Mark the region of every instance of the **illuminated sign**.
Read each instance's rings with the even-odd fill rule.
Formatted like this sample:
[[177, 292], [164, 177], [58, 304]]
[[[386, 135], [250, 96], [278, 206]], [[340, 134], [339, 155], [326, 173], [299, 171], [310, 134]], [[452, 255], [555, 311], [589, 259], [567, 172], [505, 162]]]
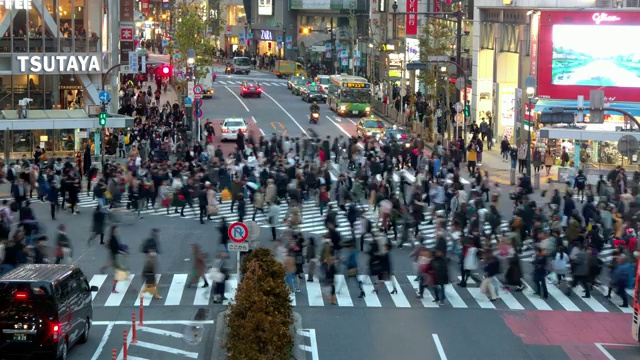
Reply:
[[592, 16], [592, 20], [598, 25], [603, 22], [614, 22], [619, 21], [622, 19], [620, 17], [607, 14], [608, 13], [601, 12], [603, 13], [594, 13]]
[[272, 0], [259, 0], [258, 3], [258, 15], [271, 16], [273, 15], [273, 5]]
[[10, 10], [14, 9], [17, 10], [31, 10], [32, 8], [32, 0], [0, 0], [0, 7], [3, 7]]
[[13, 59], [13, 71], [21, 73], [101, 73], [101, 54], [90, 54], [88, 55], [15, 55]]
[[262, 40], [273, 41], [273, 36], [271, 31], [269, 30], [261, 30], [261, 35], [260, 39]]
[[346, 83], [345, 86], [347, 88], [369, 88], [370, 86], [370, 84], [368, 83]]

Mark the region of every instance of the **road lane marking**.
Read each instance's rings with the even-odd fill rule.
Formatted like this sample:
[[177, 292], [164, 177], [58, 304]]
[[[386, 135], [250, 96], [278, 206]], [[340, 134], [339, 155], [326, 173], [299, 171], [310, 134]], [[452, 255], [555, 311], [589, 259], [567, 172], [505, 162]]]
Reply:
[[436, 334], [432, 334], [432, 337], [436, 346], [437, 350], [441, 360], [447, 360], [447, 358], [440, 340], [438, 335]]
[[271, 127], [275, 130], [274, 131], [282, 137], [286, 137], [287, 135], [287, 131], [282, 123], [278, 122], [270, 122]]
[[137, 328], [139, 332], [140, 331], [158, 335], [182, 339], [184, 335], [180, 333], [166, 330], [162, 329], [158, 329], [146, 326], [140, 326]]
[[483, 294], [482, 293], [480, 288], [474, 287], [467, 287], [466, 289], [472, 296], [476, 302], [481, 308], [488, 309], [495, 309], [495, 307], [491, 301]]
[[[143, 324], [150, 325], [191, 325], [200, 324], [205, 325], [210, 324], [214, 324], [214, 320], [145, 320]], [[97, 326], [119, 325], [131, 325], [131, 320], [127, 321], [92, 321], [92, 325]]]
[[179, 349], [161, 345], [142, 341], [138, 340], [136, 344], [131, 344], [128, 346], [135, 346], [149, 349], [168, 353], [176, 355], [181, 355], [188, 358], [197, 359], [199, 354], [195, 352], [190, 352]]
[[352, 135], [350, 134], [345, 130], [337, 123], [330, 117], [329, 116], [325, 116], [328, 120], [332, 122], [336, 127], [349, 137], [352, 137]]
[[172, 279], [172, 281], [165, 301], [165, 305], [170, 306], [174, 306], [179, 305], [188, 279], [188, 274], [175, 274]]
[[309, 135], [305, 129], [296, 121], [294, 117], [271, 96], [267, 93], [263, 91], [263, 94], [267, 96], [269, 98], [286, 114], [300, 129], [305, 135], [309, 136]]
[[559, 288], [552, 284], [547, 284], [547, 291], [549, 295], [553, 297], [556, 301], [568, 311], [574, 311], [576, 312], [581, 311], [579, 307], [572, 302]]
[[323, 297], [319, 279], [315, 275], [312, 282], [306, 282], [307, 293], [309, 306], [324, 306]]
[[315, 329], [298, 329], [297, 332], [300, 336], [308, 337], [309, 339], [310, 346], [300, 344], [299, 347], [303, 350], [311, 353], [312, 360], [319, 360], [318, 348]]
[[[108, 275], [104, 274], [95, 274], [91, 279], [89, 283], [90, 286], [97, 286], [99, 290], [103, 285]], [[99, 291], [96, 291], [92, 292], [92, 300], [94, 300], [98, 292]]]
[[255, 122], [253, 123], [257, 126], [260, 131], [263, 137], [264, 135], [265, 137], [265, 134], [263, 130], [259, 127], [257, 122], [254, 116], [251, 116], [251, 119]]
[[[105, 345], [109, 338], [113, 328], [115, 324], [111, 323], [109, 323], [108, 325], [107, 323], [107, 328], [104, 333], [102, 338], [91, 359], [92, 360], [98, 360], [102, 352]], [[96, 322], [92, 322], [92, 325], [96, 325]]]
[[[444, 286], [445, 290], [445, 297], [449, 302], [453, 308], [468, 308], [468, 307], [461, 297], [458, 294], [454, 288], [452, 284], [447, 284]], [[441, 300], [443, 299], [438, 299]]]
[[[591, 297], [587, 298], [582, 297], [582, 301], [586, 303], [586, 305], [590, 307], [594, 312], [608, 312], [608, 310], [601, 304], [595, 299], [594, 299], [592, 295]], [[576, 288], [575, 286], [572, 290], [576, 295], [581, 296], [578, 292], [577, 286]]]
[[225, 86], [226, 89], [235, 96], [237, 100], [241, 103], [246, 110], [247, 112], [251, 112], [250, 111], [246, 105], [238, 95], [234, 92], [227, 86]]
[[[116, 287], [117, 293], [111, 293], [106, 301], [104, 306], [119, 306], [127, 293], [132, 281], [135, 276], [134, 274], [130, 274], [127, 280], [119, 281]], [[118, 289], [118, 285], [121, 285], [119, 291]]]

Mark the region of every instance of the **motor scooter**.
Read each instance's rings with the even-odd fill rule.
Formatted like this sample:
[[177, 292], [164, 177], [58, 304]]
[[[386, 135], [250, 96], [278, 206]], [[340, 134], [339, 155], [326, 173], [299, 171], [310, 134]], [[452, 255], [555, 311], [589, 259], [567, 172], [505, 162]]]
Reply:
[[312, 111], [309, 117], [310, 121], [310, 123], [318, 124], [320, 116], [320, 115], [319, 111]]

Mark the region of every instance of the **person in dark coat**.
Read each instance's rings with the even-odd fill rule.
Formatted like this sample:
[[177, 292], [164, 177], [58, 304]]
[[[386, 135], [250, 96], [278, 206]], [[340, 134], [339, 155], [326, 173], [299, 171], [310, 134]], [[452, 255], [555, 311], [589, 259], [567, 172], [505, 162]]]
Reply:
[[104, 243], [104, 232], [105, 218], [105, 214], [100, 205], [98, 205], [95, 210], [93, 214], [92, 233], [87, 242], [89, 246], [96, 236], [100, 235], [100, 244], [103, 245]]
[[434, 301], [439, 302], [440, 305], [444, 305], [446, 298], [444, 287], [446, 285], [449, 283], [449, 278], [447, 262], [444, 257], [444, 253], [440, 250], [435, 250], [435, 254], [433, 258], [430, 263], [430, 267], [432, 268], [434, 275]]
[[83, 173], [87, 178], [87, 193], [89, 193], [90, 189], [92, 172], [91, 169], [91, 162], [92, 164], [90, 146], [88, 145], [85, 149], [83, 155]]
[[521, 278], [522, 278], [522, 273], [519, 256], [516, 250], [513, 256], [508, 259], [508, 266], [507, 271], [505, 275], [506, 286], [512, 286], [516, 287], [515, 292], [521, 292], [524, 288]]

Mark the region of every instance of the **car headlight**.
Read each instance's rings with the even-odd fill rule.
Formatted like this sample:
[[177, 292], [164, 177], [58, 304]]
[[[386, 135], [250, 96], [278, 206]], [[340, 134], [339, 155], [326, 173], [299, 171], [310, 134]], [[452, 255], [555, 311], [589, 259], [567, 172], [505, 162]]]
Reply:
[[341, 112], [342, 111], [346, 111], [346, 106], [342, 105], [340, 107]]
[[366, 107], [365, 110], [365, 112], [370, 112], [371, 110], [371, 108], [370, 107]]

